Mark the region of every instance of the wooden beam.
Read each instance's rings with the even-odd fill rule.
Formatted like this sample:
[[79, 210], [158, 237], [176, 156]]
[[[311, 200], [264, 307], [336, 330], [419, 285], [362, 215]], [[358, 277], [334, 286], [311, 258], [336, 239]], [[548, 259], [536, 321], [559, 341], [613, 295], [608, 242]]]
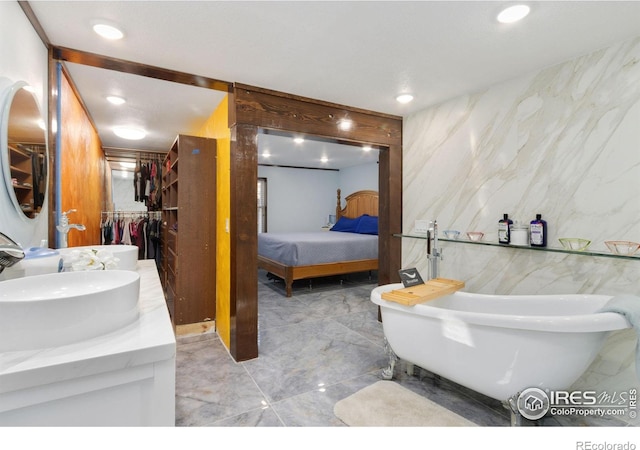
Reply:
[[229, 92], [232, 88], [232, 84], [224, 81], [196, 75], [124, 60], [78, 50], [62, 47], [53, 47], [53, 54], [55, 59], [79, 64], [122, 72], [168, 81], [216, 90], [225, 92]]
[[257, 127], [252, 125], [238, 124], [232, 128], [230, 168], [230, 217], [230, 255], [230, 351], [236, 362], [256, 358], [258, 353], [257, 252], [257, 154]]
[[[401, 141], [402, 125], [402, 118], [315, 100], [297, 96], [278, 94], [258, 88], [235, 84], [235, 100], [236, 108], [235, 119], [237, 123], [245, 123], [268, 129], [294, 131], [349, 142], [367, 143], [375, 145], [389, 146]], [[352, 122], [352, 128], [345, 130], [340, 128], [340, 123], [347, 120]]]
[[26, 16], [29, 21], [36, 32], [45, 46], [49, 49], [50, 45], [50, 42], [42, 26], [30, 5], [28, 1], [18, 1], [19, 4]]

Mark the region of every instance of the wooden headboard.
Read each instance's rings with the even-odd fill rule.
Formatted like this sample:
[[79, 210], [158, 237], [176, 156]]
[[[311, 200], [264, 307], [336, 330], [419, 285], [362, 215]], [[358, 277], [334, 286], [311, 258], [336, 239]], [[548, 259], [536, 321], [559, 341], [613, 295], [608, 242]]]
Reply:
[[365, 214], [372, 216], [378, 216], [378, 192], [370, 190], [357, 191], [349, 195], [345, 198], [346, 204], [345, 208], [342, 208], [341, 203], [341, 190], [338, 188], [337, 193], [336, 220], [343, 216], [350, 218], [355, 218]]

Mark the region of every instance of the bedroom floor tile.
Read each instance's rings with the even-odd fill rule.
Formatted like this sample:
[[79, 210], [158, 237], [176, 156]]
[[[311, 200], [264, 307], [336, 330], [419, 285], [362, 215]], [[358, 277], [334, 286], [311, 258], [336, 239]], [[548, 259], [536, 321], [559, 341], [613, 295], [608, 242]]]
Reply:
[[[332, 413], [336, 402], [381, 379], [379, 374], [388, 362], [382, 347], [383, 334], [382, 326], [377, 320], [377, 308], [369, 299], [370, 292], [378, 284], [375, 275], [370, 279], [368, 274], [350, 275], [340, 282], [340, 276], [313, 281], [310, 289], [308, 282], [294, 282], [293, 297], [285, 298], [283, 282], [269, 280], [263, 271], [259, 274], [259, 315], [258, 320], [259, 358], [236, 364], [216, 334], [178, 338], [177, 350], [176, 397], [176, 426], [266, 427], [341, 427], [345, 425]], [[481, 426], [510, 426], [510, 417], [503, 405], [418, 367], [411, 376], [406, 373], [406, 364], [401, 360], [396, 366], [395, 381]], [[586, 419], [551, 418], [535, 425], [553, 426], [625, 426], [618, 421], [590, 422]]]

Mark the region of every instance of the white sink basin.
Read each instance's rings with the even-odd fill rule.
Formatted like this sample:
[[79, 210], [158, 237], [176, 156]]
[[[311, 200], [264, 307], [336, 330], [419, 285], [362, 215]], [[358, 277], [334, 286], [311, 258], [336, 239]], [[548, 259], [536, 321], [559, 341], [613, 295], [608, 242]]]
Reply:
[[70, 257], [73, 257], [73, 251], [99, 250], [105, 250], [112, 253], [114, 257], [120, 259], [117, 263], [117, 270], [128, 270], [135, 271], [137, 265], [139, 249], [136, 245], [95, 245], [91, 246], [81, 246], [57, 249], [65, 260], [65, 264]]
[[136, 272], [120, 270], [108, 271], [81, 271], [39, 275], [0, 282], [0, 353], [8, 351], [27, 350], [61, 346], [83, 341], [111, 332], [135, 322], [139, 315], [138, 305], [140, 281], [140, 276]]

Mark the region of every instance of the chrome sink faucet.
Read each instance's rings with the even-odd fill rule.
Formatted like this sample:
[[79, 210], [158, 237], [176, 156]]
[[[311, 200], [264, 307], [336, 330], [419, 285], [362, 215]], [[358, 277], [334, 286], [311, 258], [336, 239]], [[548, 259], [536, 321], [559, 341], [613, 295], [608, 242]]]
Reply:
[[21, 246], [4, 234], [0, 232], [0, 273], [4, 272], [4, 269], [12, 266], [18, 262], [26, 256]]
[[84, 231], [86, 229], [85, 225], [79, 224], [69, 224], [68, 214], [78, 211], [76, 209], [72, 209], [68, 211], [61, 213], [60, 221], [56, 228], [60, 233], [61, 238], [60, 241], [60, 248], [66, 248], [68, 245], [68, 232], [72, 229], [76, 229], [80, 231]]
[[439, 260], [442, 260], [442, 251], [438, 247], [438, 229], [437, 220], [429, 222], [429, 227], [427, 231], [427, 257], [430, 266], [429, 279], [439, 278]]

